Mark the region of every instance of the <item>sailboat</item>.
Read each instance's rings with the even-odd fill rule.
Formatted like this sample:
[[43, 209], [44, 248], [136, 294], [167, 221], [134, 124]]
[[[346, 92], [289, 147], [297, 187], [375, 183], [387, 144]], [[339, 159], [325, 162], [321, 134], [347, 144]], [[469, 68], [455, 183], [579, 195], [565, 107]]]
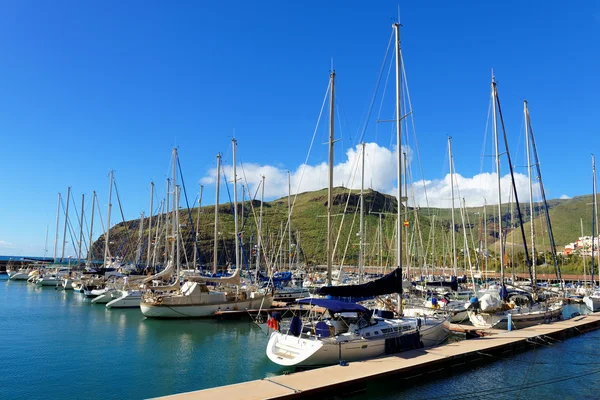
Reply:
[[[275, 363], [285, 366], [315, 366], [362, 360], [415, 348], [438, 345], [448, 337], [447, 320], [420, 318], [396, 318], [393, 311], [378, 310], [372, 311], [358, 304], [343, 302], [331, 299], [308, 298], [296, 301], [300, 304], [316, 305], [327, 310], [323, 315], [303, 321], [297, 315], [292, 318], [288, 327], [276, 325], [277, 329], [272, 332], [266, 350], [267, 357]], [[342, 286], [326, 286], [320, 288], [316, 294], [329, 297], [360, 298], [397, 294], [398, 315], [402, 316], [402, 302], [400, 298], [403, 282], [401, 265], [392, 272], [380, 279], [362, 284]], [[399, 23], [393, 24], [396, 40], [396, 111], [398, 158], [398, 201], [397, 240], [396, 244], [398, 265], [402, 263], [401, 197], [401, 153], [400, 58]], [[331, 253], [329, 237], [331, 231], [329, 219], [330, 215], [332, 176], [333, 108], [335, 73], [333, 70], [330, 76], [330, 145], [328, 223], [328, 283], [331, 285]]]
[[[179, 259], [176, 255], [175, 248], [175, 241], [179, 247], [179, 233], [178, 196], [175, 188], [173, 194], [173, 200], [174, 214], [172, 232], [175, 238], [172, 242], [171, 256], [172, 254], [171, 268], [177, 263], [177, 273], [175, 277], [175, 283], [171, 286], [162, 290], [153, 286], [143, 294], [140, 306], [142, 312], [146, 317], [161, 318], [189, 318], [208, 317], [219, 311], [267, 308], [271, 306], [273, 299], [272, 293], [267, 289], [242, 288], [239, 272], [240, 260], [238, 217], [237, 210], [236, 151], [237, 141], [232, 138], [233, 154], [234, 196], [234, 213], [236, 256], [236, 264], [234, 272], [231, 276], [221, 278], [197, 276], [191, 276], [181, 286], [179, 275]], [[175, 161], [177, 156], [176, 149], [173, 149], [173, 185], [176, 189], [176, 177]], [[218, 290], [209, 288], [209, 283], [215, 287], [227, 285], [228, 289]]]
[[[591, 265], [592, 289], [594, 285], [594, 264], [595, 260], [594, 249], [595, 249], [597, 240], [594, 235], [595, 233], [594, 229], [597, 228], [597, 223], [596, 219], [597, 207], [596, 178], [595, 156], [592, 153], [593, 188], [593, 199], [592, 206], [593, 204], [592, 217], [592, 236]], [[593, 312], [600, 311], [600, 287], [598, 287], [589, 294], [583, 297], [583, 301], [587, 308]], [[600, 269], [599, 271], [599, 279], [600, 277]]]
[[[504, 259], [503, 238], [504, 234], [501, 224], [501, 209], [500, 164], [499, 143], [496, 111], [498, 110], [501, 123], [504, 130], [495, 80], [492, 76], [493, 125], [494, 129], [496, 168], [498, 187], [498, 213], [500, 226], [499, 233], [501, 273], [500, 284], [497, 291], [489, 290], [478, 299], [474, 298], [468, 313], [470, 321], [474, 326], [482, 328], [512, 329], [513, 327], [517, 329], [561, 319], [563, 306], [562, 301], [548, 302], [541, 303], [536, 301], [537, 291], [535, 281], [531, 278], [534, 295], [521, 291], [515, 291], [509, 292], [506, 288], [504, 278]], [[531, 168], [531, 162], [529, 155], [529, 135], [531, 135], [533, 149], [536, 159], [537, 154], [526, 101], [524, 107], [528, 160]], [[552, 231], [548, 215], [546, 214], [551, 245], [554, 249]], [[538, 177], [543, 198], [545, 203], [545, 197], [538, 161]], [[512, 170], [505, 131], [504, 136], [509, 166]], [[526, 242], [523, 228], [522, 231], [526, 257], [528, 258]], [[518, 211], [518, 200], [513, 178], [513, 188]], [[559, 275], [555, 257], [554, 257], [557, 270], [557, 279]]]

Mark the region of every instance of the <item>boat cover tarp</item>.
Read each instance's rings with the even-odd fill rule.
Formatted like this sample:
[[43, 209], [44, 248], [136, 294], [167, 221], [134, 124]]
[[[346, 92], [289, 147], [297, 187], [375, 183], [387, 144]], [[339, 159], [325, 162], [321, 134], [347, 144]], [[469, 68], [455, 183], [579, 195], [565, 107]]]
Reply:
[[399, 267], [383, 277], [373, 281], [358, 285], [330, 286], [325, 286], [318, 289], [317, 292], [320, 295], [327, 295], [339, 297], [369, 297], [397, 293], [402, 293], [402, 269]]
[[313, 305], [325, 308], [335, 313], [348, 312], [357, 312], [370, 313], [371, 311], [364, 307], [358, 304], [344, 302], [342, 301], [329, 299], [317, 298], [305, 298], [296, 300], [297, 303], [302, 304], [306, 304]]

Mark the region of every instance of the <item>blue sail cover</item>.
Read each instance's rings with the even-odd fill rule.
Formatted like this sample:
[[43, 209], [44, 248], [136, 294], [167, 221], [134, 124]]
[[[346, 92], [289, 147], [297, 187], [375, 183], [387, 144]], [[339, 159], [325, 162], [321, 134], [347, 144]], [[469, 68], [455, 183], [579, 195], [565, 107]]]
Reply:
[[399, 266], [395, 270], [381, 278], [364, 284], [356, 285], [334, 286], [325, 286], [318, 289], [316, 294], [323, 295], [328, 295], [338, 297], [351, 297], [355, 298], [364, 297], [370, 297], [394, 293], [402, 294], [402, 270]]
[[336, 313], [345, 312], [357, 312], [370, 313], [371, 311], [364, 307], [358, 304], [353, 303], [349, 303], [337, 300], [328, 299], [320, 298], [305, 298], [296, 300], [297, 303], [302, 304], [307, 304], [322, 307]]

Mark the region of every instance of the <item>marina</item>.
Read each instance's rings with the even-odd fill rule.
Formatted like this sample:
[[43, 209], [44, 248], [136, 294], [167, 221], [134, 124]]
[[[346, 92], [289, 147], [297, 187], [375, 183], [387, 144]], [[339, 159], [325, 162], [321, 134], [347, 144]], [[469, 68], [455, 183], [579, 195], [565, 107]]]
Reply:
[[[240, 394], [240, 390], [261, 390], [252, 393], [277, 396], [289, 395], [291, 391], [269, 381], [294, 385], [297, 374], [292, 369], [282, 368], [270, 362], [264, 353], [268, 338], [258, 327], [246, 321], [188, 320], [157, 320], [144, 318], [139, 309], [125, 309], [113, 310], [94, 304], [81, 293], [31, 285], [23, 281], [7, 281], [5, 275], [0, 275], [0, 317], [3, 321], [2, 332], [7, 344], [0, 348], [0, 398], [65, 398], [65, 379], [69, 391], [94, 391], [93, 397], [109, 399], [158, 397], [187, 392], [198, 398], [206, 398], [207, 393]], [[578, 336], [567, 338], [561, 333], [521, 355], [528, 356], [544, 351], [559, 351], [558, 356], [587, 352], [590, 357], [599, 354], [593, 347], [599, 338], [596, 331], [586, 333], [580, 326]], [[409, 366], [416, 359], [412, 354], [429, 361], [447, 358], [450, 352], [464, 352], [462, 345], [473, 351], [477, 341], [458, 336], [459, 341], [438, 348], [400, 354], [391, 358], [397, 360], [371, 370], [372, 376], [365, 374], [364, 379], [368, 381], [379, 373]], [[599, 318], [595, 315], [523, 330], [493, 334], [485, 337], [504, 343], [518, 343], [529, 337], [551, 335], [565, 326], [587, 324], [590, 318]], [[404, 385], [402, 391], [428, 390], [432, 393], [445, 393], [448, 383], [441, 373], [412, 388]], [[384, 382], [375, 384], [367, 383], [368, 398], [391, 399], [399, 393]], [[328, 367], [327, 371], [339, 371], [339, 382], [356, 379], [357, 373], [347, 375], [345, 371], [353, 371], [364, 362], [354, 362], [345, 367]], [[453, 378], [458, 381], [492, 370], [498, 361], [481, 369], [467, 368]], [[322, 389], [334, 381], [314, 381], [314, 385], [292, 386], [298, 390]], [[521, 361], [506, 368], [515, 371], [527, 372], [528, 364]], [[581, 306], [569, 305], [564, 314], [586, 311]], [[519, 349], [511, 350], [502, 359], [519, 358]], [[210, 391], [197, 393], [193, 391], [231, 384]], [[22, 379], [29, 384], [17, 386], [10, 383]], [[151, 375], [153, 384], [131, 384], [147, 380]], [[579, 371], [583, 366], [569, 368], [569, 374]], [[498, 380], [490, 380], [484, 387], [492, 387]], [[324, 376], [321, 369], [307, 373]], [[366, 361], [367, 365], [380, 365], [377, 361]], [[552, 386], [556, 392], [568, 386], [568, 382], [560, 388]], [[453, 388], [458, 393], [469, 387]], [[499, 339], [500, 335], [508, 335], [511, 339]], [[357, 389], [365, 390], [363, 381]]]
[[[600, 146], [593, 119], [596, 107], [594, 38], [598, 32], [598, 12], [587, 5], [439, 5], [406, 4], [406, 14], [379, 3], [310, 4], [234, 2], [220, 3], [140, 4], [1, 5], [4, 90], [0, 127], [6, 134], [5, 187], [11, 189], [0, 205], [0, 399], [58, 399], [65, 398], [198, 400], [211, 399], [476, 399], [597, 398], [600, 365], [600, 229], [594, 148]], [[557, 144], [576, 137], [586, 145], [558, 156]]]

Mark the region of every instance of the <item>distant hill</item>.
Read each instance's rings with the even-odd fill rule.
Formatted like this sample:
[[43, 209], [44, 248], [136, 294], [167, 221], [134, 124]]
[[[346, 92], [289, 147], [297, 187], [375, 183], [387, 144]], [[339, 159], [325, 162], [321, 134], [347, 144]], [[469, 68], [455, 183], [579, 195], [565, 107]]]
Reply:
[[[404, 219], [408, 220], [408, 227], [403, 226], [404, 246], [407, 236], [411, 255], [422, 261], [425, 252], [431, 260], [434, 245], [437, 262], [443, 262], [452, 252], [451, 229], [455, 229], [457, 249], [463, 249], [464, 236], [460, 210], [455, 209], [455, 224], [452, 228], [450, 209], [429, 208], [409, 209]], [[295, 198], [291, 220], [292, 232], [294, 257], [309, 264], [326, 264], [327, 189], [301, 193]], [[397, 202], [395, 197], [367, 189], [365, 196], [365, 256], [367, 265], [393, 265], [395, 257], [395, 233]], [[338, 266], [344, 259], [344, 265], [356, 265], [358, 260], [359, 238], [359, 191], [339, 187], [334, 189], [333, 210], [333, 237], [336, 244], [335, 262]], [[591, 194], [570, 199], [549, 200], [550, 216], [557, 246], [562, 246], [580, 237], [580, 218], [583, 218], [585, 234], [591, 231]], [[199, 216], [198, 245], [201, 264], [212, 265], [214, 239], [214, 205], [188, 210], [180, 209], [180, 227], [185, 249], [181, 251], [183, 263], [193, 259], [192, 226], [196, 226]], [[282, 234], [287, 222], [288, 201], [287, 197], [263, 203], [263, 239], [269, 258], [281, 257], [287, 261], [289, 241], [286, 233]], [[483, 207], [466, 208], [465, 223], [470, 248], [479, 247], [486, 238], [491, 251], [498, 237], [497, 206], [487, 206], [485, 220]], [[132, 261], [139, 242], [139, 219], [116, 224], [111, 230], [111, 253]], [[228, 203], [219, 206], [218, 264], [222, 265], [235, 260], [234, 247], [233, 206]], [[248, 201], [238, 205], [240, 216], [244, 213], [243, 231], [244, 252], [248, 258], [251, 253], [249, 245], [257, 243], [257, 229], [260, 201]], [[537, 231], [536, 245], [540, 251], [549, 248], [542, 205], [536, 203], [533, 214], [534, 225]], [[507, 242], [522, 243], [516, 210], [511, 225], [509, 206], [504, 204], [502, 208], [505, 227], [508, 231]], [[165, 242], [164, 225], [165, 215], [152, 217], [152, 241], [156, 236], [156, 226], [161, 223], [157, 251], [160, 257], [164, 252]], [[521, 209], [525, 223], [526, 239], [530, 241], [529, 226], [532, 215], [527, 204], [522, 204]], [[145, 219], [140, 247], [146, 260], [149, 219]], [[94, 243], [94, 257], [102, 257], [104, 246], [104, 235]], [[483, 235], [487, 227], [487, 236]]]

